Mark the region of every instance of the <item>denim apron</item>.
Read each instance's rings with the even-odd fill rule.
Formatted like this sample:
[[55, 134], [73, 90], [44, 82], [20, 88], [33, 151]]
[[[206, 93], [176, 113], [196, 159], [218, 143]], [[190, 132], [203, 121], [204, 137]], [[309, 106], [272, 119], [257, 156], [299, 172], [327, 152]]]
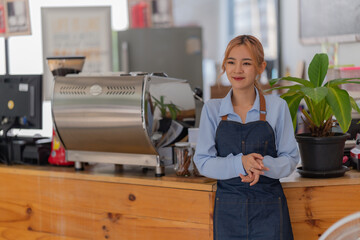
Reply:
[[[258, 183], [253, 186], [249, 186], [249, 183], [242, 183], [240, 177], [236, 177], [228, 180], [218, 180], [214, 212], [214, 239], [219, 240], [241, 239], [258, 240], [289, 240], [293, 239], [292, 231], [286, 199], [284, 195], [282, 187], [278, 179], [272, 179], [261, 175]], [[215, 144], [219, 157], [227, 157], [231, 152], [234, 156], [242, 152], [244, 156], [251, 153], [260, 153], [262, 156], [269, 155], [273, 157], [277, 157], [277, 155], [274, 132], [271, 126], [266, 120], [266, 106], [264, 97], [259, 91], [260, 103], [260, 120], [244, 124], [238, 122], [227, 120], [227, 116], [223, 116], [216, 131]]]

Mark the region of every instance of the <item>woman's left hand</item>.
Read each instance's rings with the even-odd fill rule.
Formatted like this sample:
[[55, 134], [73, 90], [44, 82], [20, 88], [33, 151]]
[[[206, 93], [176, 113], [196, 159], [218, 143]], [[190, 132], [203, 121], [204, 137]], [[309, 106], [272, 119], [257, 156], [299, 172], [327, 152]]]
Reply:
[[242, 182], [246, 182], [251, 184], [249, 185], [252, 186], [254, 185], [259, 181], [260, 175], [255, 173], [250, 174], [252, 175], [245, 175], [247, 176], [240, 174], [241, 180]]
[[[242, 182], [246, 182], [251, 184], [249, 185], [252, 186], [256, 184], [259, 180], [260, 176], [259, 171], [250, 171], [248, 175], [245, 176], [245, 175], [240, 174], [241, 180]], [[261, 165], [261, 169], [254, 169], [256, 170], [260, 170], [260, 172], [264, 171], [268, 171], [269, 169], [269, 168], [264, 166], [261, 159], [256, 161]]]

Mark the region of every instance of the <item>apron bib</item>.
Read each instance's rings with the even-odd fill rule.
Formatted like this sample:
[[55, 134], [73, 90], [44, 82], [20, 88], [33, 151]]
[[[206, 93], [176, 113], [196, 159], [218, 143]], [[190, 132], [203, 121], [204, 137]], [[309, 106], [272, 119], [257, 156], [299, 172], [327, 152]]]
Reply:
[[[293, 237], [286, 199], [284, 195], [282, 187], [278, 179], [272, 179], [264, 176], [260, 176], [259, 182], [253, 186], [249, 187], [249, 183], [242, 183], [240, 177], [224, 180], [218, 180], [214, 213], [214, 239], [219, 240], [241, 239], [258, 240], [291, 240]], [[271, 126], [266, 120], [266, 106], [264, 97], [259, 91], [260, 103], [260, 120], [244, 124], [234, 121], [227, 120], [227, 116], [223, 116], [222, 121], [220, 122], [216, 132], [215, 144], [219, 157], [227, 157], [231, 152], [234, 156], [242, 152], [244, 156], [251, 153], [258, 153], [264, 156], [269, 155], [273, 157], [277, 157], [277, 155], [274, 132]]]

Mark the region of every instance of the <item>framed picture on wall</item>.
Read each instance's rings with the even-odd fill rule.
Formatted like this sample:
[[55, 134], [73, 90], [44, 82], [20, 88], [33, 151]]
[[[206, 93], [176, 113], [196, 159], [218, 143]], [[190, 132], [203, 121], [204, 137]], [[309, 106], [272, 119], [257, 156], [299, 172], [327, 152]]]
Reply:
[[317, 0], [299, 0], [299, 35], [301, 43], [306, 44], [332, 43], [347, 42], [360, 42], [360, 28], [359, 24], [360, 16], [360, 1], [356, 0], [343, 0], [339, 1]]
[[41, 9], [42, 19], [43, 60], [44, 72], [44, 93], [45, 99], [50, 99], [53, 81], [53, 77], [47, 65], [46, 57], [71, 56], [85, 56], [85, 63], [82, 72], [108, 72], [112, 71], [112, 43], [111, 20], [111, 7], [107, 6], [98, 6], [96, 7], [49, 7]]
[[31, 29], [29, 9], [29, 4], [28, 0], [0, 0], [0, 35], [6, 37], [20, 35], [31, 35]]

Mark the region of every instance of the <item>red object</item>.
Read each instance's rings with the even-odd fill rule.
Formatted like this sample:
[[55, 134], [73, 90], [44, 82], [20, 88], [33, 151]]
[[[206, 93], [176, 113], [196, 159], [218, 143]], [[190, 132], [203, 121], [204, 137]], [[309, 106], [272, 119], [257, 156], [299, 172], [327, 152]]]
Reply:
[[5, 13], [4, 6], [2, 5], [0, 5], [0, 33], [5, 33], [6, 31], [5, 17]]
[[48, 161], [50, 164], [55, 165], [67, 166], [74, 165], [74, 162], [68, 161], [66, 159], [65, 150], [57, 136], [54, 129], [53, 130], [52, 148], [51, 150], [50, 157], [49, 155]]
[[147, 16], [147, 9], [148, 7], [146, 2], [141, 2], [139, 3], [134, 5], [131, 9], [131, 27], [134, 28], [144, 28], [150, 26], [148, 25]]
[[360, 159], [360, 153], [358, 153], [350, 152], [350, 154], [351, 158], [356, 159]]
[[360, 66], [354, 66], [352, 67], [340, 67], [339, 69], [343, 71], [346, 70], [344, 71], [351, 70], [360, 70]]
[[347, 162], [349, 159], [347, 156], [343, 156], [342, 162], [343, 164]]

